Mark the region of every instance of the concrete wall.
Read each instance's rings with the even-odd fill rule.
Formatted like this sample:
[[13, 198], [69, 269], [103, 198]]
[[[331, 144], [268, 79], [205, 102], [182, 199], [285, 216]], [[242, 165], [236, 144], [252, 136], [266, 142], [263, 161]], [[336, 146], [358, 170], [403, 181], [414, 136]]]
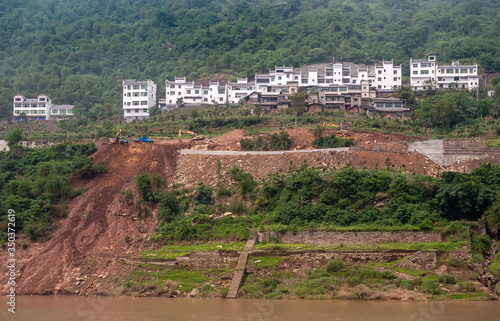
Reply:
[[258, 242], [272, 242], [277, 239], [282, 243], [299, 243], [325, 245], [338, 245], [342, 244], [346, 245], [359, 244], [374, 244], [390, 242], [408, 243], [438, 241], [442, 241], [442, 237], [440, 233], [434, 232], [373, 232], [333, 232], [311, 231], [286, 232], [282, 234], [278, 232], [270, 231], [272, 232], [258, 232]]
[[459, 161], [485, 158], [489, 156], [500, 156], [500, 148], [489, 148], [483, 141], [475, 139], [468, 139], [466, 140], [432, 140], [420, 142], [413, 142], [408, 145], [408, 151], [415, 151], [423, 154], [433, 161], [445, 167], [447, 167]]

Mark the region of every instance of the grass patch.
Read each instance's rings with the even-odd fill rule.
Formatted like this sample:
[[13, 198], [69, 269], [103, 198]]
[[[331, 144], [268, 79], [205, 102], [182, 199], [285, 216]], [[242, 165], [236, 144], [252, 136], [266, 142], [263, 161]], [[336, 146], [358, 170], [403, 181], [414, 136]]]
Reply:
[[402, 250], [439, 250], [445, 252], [460, 250], [462, 251], [467, 242], [463, 241], [459, 241], [441, 242], [434, 241], [430, 242], [402, 243], [391, 242], [376, 244], [362, 244], [346, 245], [342, 244], [336, 245], [321, 245], [297, 243], [259, 243], [254, 246], [254, 250], [391, 250], [395, 249]]
[[133, 271], [129, 274], [129, 280], [139, 284], [144, 284], [152, 282], [156, 283], [171, 280], [177, 283], [179, 287], [178, 290], [182, 292], [189, 292], [195, 288], [200, 289], [203, 285], [209, 281], [209, 279], [206, 274], [209, 274], [213, 270], [195, 271], [191, 271], [179, 269], [177, 270], [166, 270], [162, 267], [149, 264], [139, 264], [139, 267], [144, 269]]
[[[248, 263], [249, 266], [255, 268], [279, 268], [279, 267], [283, 261], [288, 261], [289, 259], [290, 258], [276, 257], [259, 257], [249, 256]], [[256, 262], [256, 261], [261, 261], [257, 263]]]
[[476, 293], [457, 294], [452, 294], [451, 297], [452, 299], [461, 300], [480, 301], [484, 301], [485, 297], [486, 298], [492, 299], [493, 298], [489, 295], [485, 293], [481, 292], [474, 292]]
[[223, 243], [202, 244], [185, 246], [181, 245], [174, 245], [166, 246], [160, 249], [156, 250], [148, 250], [140, 252], [140, 258], [145, 259], [143, 258], [174, 259], [178, 257], [185, 256], [192, 251], [207, 251], [230, 250], [242, 251], [246, 243], [242, 242], [237, 242], [229, 244]]

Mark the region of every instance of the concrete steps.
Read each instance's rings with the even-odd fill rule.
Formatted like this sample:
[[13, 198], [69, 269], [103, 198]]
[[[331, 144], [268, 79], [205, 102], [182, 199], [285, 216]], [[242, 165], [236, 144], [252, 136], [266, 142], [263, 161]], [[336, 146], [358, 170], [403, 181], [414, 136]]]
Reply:
[[256, 237], [247, 241], [243, 250], [240, 254], [236, 269], [234, 273], [228, 293], [225, 299], [236, 299], [238, 291], [243, 281], [245, 275], [246, 269], [246, 265], [248, 257], [254, 246], [256, 242]]

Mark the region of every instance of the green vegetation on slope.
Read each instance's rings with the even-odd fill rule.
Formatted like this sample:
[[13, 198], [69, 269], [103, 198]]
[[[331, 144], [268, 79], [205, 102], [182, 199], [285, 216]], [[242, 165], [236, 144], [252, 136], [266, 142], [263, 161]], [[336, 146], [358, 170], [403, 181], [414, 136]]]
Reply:
[[[329, 170], [308, 168], [304, 165], [297, 170], [286, 174], [275, 174], [262, 181], [255, 181], [251, 175], [243, 172], [236, 167], [229, 171], [236, 183], [228, 188], [221, 184], [213, 188], [200, 183], [192, 195], [187, 191], [175, 190], [161, 197], [159, 209], [163, 218], [157, 231], [157, 238], [169, 241], [194, 240], [200, 241], [229, 238], [242, 240], [248, 237], [248, 228], [260, 230], [296, 231], [306, 229], [344, 230], [432, 230], [436, 224], [455, 230], [453, 222], [459, 220], [478, 221], [497, 200], [496, 196], [500, 186], [500, 168], [486, 163], [469, 174], [447, 172], [440, 178], [383, 170], [356, 169], [350, 166]], [[490, 240], [477, 239], [477, 252], [486, 251]], [[228, 210], [234, 215], [214, 219]]]
[[104, 170], [102, 164], [92, 165], [92, 158], [87, 157], [96, 151], [95, 143], [83, 144], [71, 144], [67, 143], [41, 149], [32, 149], [15, 146], [8, 152], [0, 152], [0, 199], [3, 199], [0, 203], [0, 238], [5, 240], [4, 234], [7, 230], [7, 214], [9, 209], [14, 209], [16, 213], [16, 230], [23, 231], [33, 239], [45, 236], [52, 228], [53, 219], [66, 216], [66, 200], [74, 197], [84, 191], [73, 189], [69, 180], [69, 176], [77, 171], [83, 176], [87, 177], [92, 176]]
[[179, 1], [175, 0], [146, 0], [139, 2], [129, 0], [89, 1], [24, 0], [13, 2], [3, 1], [0, 17], [1, 36], [0, 71], [3, 76], [0, 82], [0, 118], [8, 117], [12, 110], [12, 96], [18, 93], [28, 96], [46, 93], [57, 103], [75, 104], [76, 112], [106, 117], [121, 110], [121, 86], [118, 80], [126, 78], [153, 79], [159, 86], [159, 96], [164, 96], [163, 80], [186, 75], [190, 80], [219, 73], [229, 74], [233, 77], [253, 77], [256, 72], [265, 72], [277, 65], [301, 66], [306, 64], [330, 62], [333, 57], [357, 63], [371, 63], [389, 58], [408, 67], [409, 57], [420, 58], [429, 53], [436, 53], [441, 63], [459, 59], [464, 63], [479, 62], [485, 72], [500, 71], [500, 60], [498, 56], [500, 21], [498, 0], [420, 0], [370, 0], [361, 2], [338, 0], [282, 1], [260, 0]]

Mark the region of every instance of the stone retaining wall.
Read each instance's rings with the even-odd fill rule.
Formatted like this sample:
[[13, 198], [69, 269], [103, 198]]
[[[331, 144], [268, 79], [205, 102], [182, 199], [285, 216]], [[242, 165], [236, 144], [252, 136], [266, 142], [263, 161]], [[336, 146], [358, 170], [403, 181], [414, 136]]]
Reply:
[[398, 232], [334, 232], [312, 231], [299, 231], [295, 233], [291, 232], [280, 233], [273, 231], [268, 232], [258, 232], [258, 242], [273, 242], [278, 241], [282, 243], [299, 243], [325, 245], [335, 245], [370, 244], [374, 244], [391, 242], [406, 243], [425, 242], [436, 241], [440, 242], [444, 241], [442, 237], [441, 233], [435, 232], [404, 231]]

